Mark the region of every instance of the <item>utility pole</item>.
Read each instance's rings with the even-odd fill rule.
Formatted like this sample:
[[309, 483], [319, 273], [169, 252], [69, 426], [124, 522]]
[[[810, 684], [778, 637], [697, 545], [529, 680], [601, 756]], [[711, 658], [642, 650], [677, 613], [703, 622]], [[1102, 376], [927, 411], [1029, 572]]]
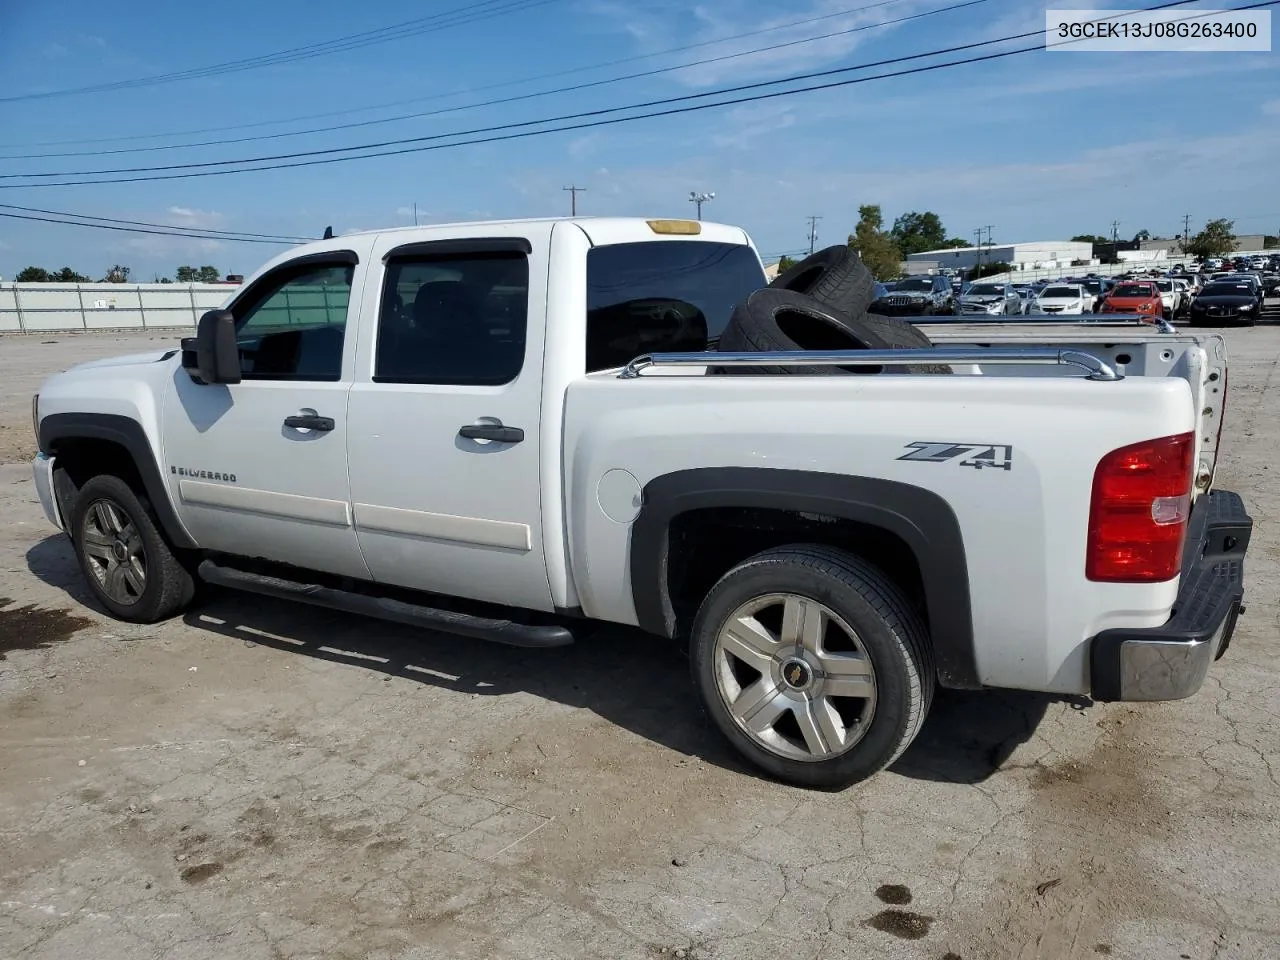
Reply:
[[690, 191], [689, 201], [695, 203], [697, 211], [697, 219], [701, 221], [701, 212], [703, 203], [715, 199], [715, 192], [705, 193], [700, 193], [696, 191]]
[[974, 277], [976, 278], [981, 269], [983, 252], [982, 243], [982, 232], [983, 228], [979, 227], [974, 231], [975, 237], [975, 245], [977, 249], [977, 253], [976, 264], [974, 270]]
[[1187, 251], [1187, 246], [1189, 242], [1189, 223], [1191, 218], [1191, 214], [1184, 214], [1184, 227], [1182, 249], [1184, 255]]
[[576, 196], [578, 192], [586, 192], [586, 188], [582, 188], [572, 185], [571, 186], [563, 187], [563, 190], [571, 193], [571, 216], [576, 216]]
[[417, 204], [415, 201], [413, 204], [413, 215], [414, 225], [417, 226], [418, 224], [418, 217]]
[[808, 219], [810, 223], [809, 244], [809, 255], [814, 254], [817, 237], [816, 226], [817, 221], [823, 219], [821, 216], [811, 215]]
[[1112, 235], [1113, 243], [1118, 242], [1118, 227], [1121, 222], [1117, 220], [1113, 220], [1112, 229]]

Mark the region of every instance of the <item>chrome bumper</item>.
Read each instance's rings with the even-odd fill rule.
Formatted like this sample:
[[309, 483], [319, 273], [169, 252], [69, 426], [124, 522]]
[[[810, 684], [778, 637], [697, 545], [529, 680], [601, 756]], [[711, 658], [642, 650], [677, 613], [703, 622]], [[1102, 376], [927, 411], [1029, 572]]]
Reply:
[[39, 452], [33, 462], [33, 479], [37, 494], [49, 522], [59, 529], [65, 529], [54, 492], [54, 471], [55, 459]]
[[1253, 525], [1238, 494], [1216, 490], [1201, 497], [1196, 503], [1189, 527], [1178, 594], [1171, 619], [1162, 626], [1146, 629], [1118, 629], [1105, 631], [1093, 638], [1091, 649], [1091, 687], [1095, 701], [1157, 701], [1187, 698], [1199, 690], [1212, 662], [1222, 656], [1230, 642], [1243, 604], [1244, 559]]

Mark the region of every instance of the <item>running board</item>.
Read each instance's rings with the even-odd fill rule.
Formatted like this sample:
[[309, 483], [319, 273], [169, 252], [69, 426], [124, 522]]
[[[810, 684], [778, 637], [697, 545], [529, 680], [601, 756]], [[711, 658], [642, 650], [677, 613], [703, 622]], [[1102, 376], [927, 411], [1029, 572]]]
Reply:
[[202, 579], [214, 585], [290, 600], [375, 618], [519, 647], [544, 648], [567, 646], [574, 642], [573, 634], [564, 626], [520, 624], [509, 620], [481, 617], [433, 608], [389, 598], [377, 597], [245, 571], [203, 560], [196, 571]]

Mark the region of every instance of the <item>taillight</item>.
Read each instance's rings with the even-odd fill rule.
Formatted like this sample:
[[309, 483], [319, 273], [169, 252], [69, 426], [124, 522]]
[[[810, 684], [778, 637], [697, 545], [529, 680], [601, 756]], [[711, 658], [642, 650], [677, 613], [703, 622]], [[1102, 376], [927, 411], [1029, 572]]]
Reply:
[[1104, 455], [1095, 470], [1091, 498], [1085, 574], [1090, 581], [1115, 582], [1161, 582], [1174, 578], [1179, 572], [1190, 503], [1196, 435], [1191, 432], [1132, 444]]

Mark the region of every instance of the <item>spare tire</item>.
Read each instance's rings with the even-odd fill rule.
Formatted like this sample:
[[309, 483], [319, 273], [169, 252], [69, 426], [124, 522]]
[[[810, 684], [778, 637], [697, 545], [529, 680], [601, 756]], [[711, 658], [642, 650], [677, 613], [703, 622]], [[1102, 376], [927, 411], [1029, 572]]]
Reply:
[[[860, 323], [886, 341], [891, 348], [916, 349], [934, 346], [929, 337], [910, 322], [895, 317], [866, 313], [857, 319]], [[948, 365], [937, 364], [921, 364], [889, 369], [915, 374], [953, 374], [952, 368]]]
[[[894, 345], [870, 328], [842, 312], [805, 295], [786, 290], [764, 288], [754, 292], [736, 306], [716, 346], [719, 352], [810, 351], [873, 349], [890, 349]], [[821, 375], [835, 373], [864, 374], [880, 372], [880, 366], [820, 367], [752, 366], [715, 368], [712, 373]]]
[[834, 245], [813, 254], [779, 274], [769, 286], [774, 289], [788, 290], [810, 296], [822, 303], [854, 316], [863, 314], [874, 298], [875, 279], [856, 252], [844, 245]]

